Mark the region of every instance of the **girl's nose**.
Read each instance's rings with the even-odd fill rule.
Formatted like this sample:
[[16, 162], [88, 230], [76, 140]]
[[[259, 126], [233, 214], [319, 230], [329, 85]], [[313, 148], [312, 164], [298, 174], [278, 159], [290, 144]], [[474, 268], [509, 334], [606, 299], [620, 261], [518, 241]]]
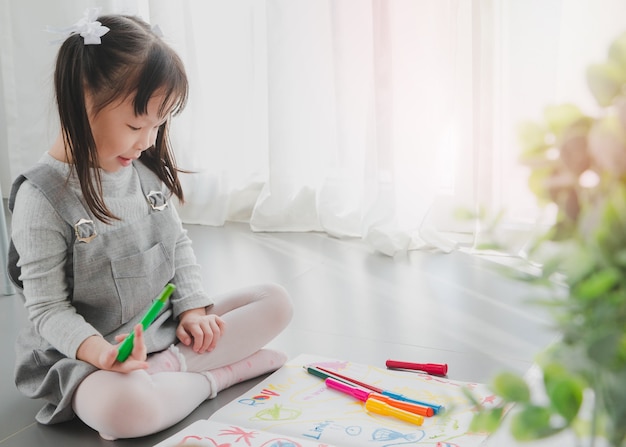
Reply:
[[145, 151], [154, 145], [156, 139], [157, 131], [147, 130], [141, 133], [141, 135], [136, 144], [136, 149], [141, 152]]

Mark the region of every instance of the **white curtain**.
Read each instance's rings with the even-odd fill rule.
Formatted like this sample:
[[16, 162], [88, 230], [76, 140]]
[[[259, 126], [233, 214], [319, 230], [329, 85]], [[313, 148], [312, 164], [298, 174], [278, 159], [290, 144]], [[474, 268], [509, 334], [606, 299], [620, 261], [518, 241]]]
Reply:
[[517, 163], [516, 125], [522, 120], [538, 118], [544, 106], [566, 100], [594, 108], [585, 88], [584, 66], [603, 58], [609, 41], [626, 28], [622, 21], [626, 8], [622, 0], [524, 0], [219, 0], [23, 1], [0, 0], [0, 100], [0, 174], [5, 197], [12, 178], [40, 157], [57, 133], [50, 79], [56, 47], [47, 43], [55, 38], [41, 31], [48, 25], [63, 27], [78, 19], [87, 6], [101, 6], [104, 12], [137, 13], [162, 29], [166, 38], [184, 58], [191, 82], [191, 99], [188, 109], [174, 120], [173, 137], [180, 166], [197, 172], [183, 177], [187, 202], [179, 211], [186, 222], [221, 226], [226, 221], [247, 221], [253, 231], [322, 231], [336, 237], [361, 237], [377, 250], [390, 255], [409, 249], [432, 246], [450, 250], [467, 233], [473, 241], [477, 227], [454, 219], [455, 209], [484, 207], [495, 212], [505, 208], [509, 224], [530, 225], [537, 219], [537, 209], [525, 185], [525, 172]]
[[[186, 117], [185, 142], [178, 140], [181, 164], [194, 167], [200, 173], [187, 177], [188, 203], [180, 210], [186, 221], [219, 225], [228, 220], [247, 220], [255, 231], [324, 231], [333, 235], [363, 237], [388, 254], [408, 247], [440, 189], [453, 186], [451, 134], [462, 131], [463, 106], [471, 103], [471, 61], [459, 59], [460, 47], [471, 40], [471, 3], [462, 1], [311, 1], [269, 0], [264, 2], [254, 1], [187, 3], [188, 13], [174, 40], [195, 42], [190, 70], [195, 98]], [[178, 3], [163, 17], [152, 16], [168, 30], [168, 17], [175, 17]], [[169, 5], [166, 1], [150, 4], [153, 12]]]

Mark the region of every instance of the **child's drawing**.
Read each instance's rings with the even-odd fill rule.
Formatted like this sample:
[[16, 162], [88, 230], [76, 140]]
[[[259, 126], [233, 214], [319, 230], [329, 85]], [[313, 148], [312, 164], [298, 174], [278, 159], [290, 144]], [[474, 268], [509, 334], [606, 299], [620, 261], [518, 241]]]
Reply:
[[[486, 406], [495, 404], [495, 398], [485, 385], [459, 382], [440, 377], [338, 361], [330, 361], [309, 356], [299, 356], [252, 389], [215, 413], [205, 427], [198, 425], [198, 429], [208, 429], [214, 432], [186, 433], [210, 438], [215, 444], [205, 444], [212, 446], [284, 447], [289, 446], [314, 447], [343, 446], [361, 446], [386, 447], [415, 445], [437, 447], [470, 447], [482, 445], [486, 434], [467, 432], [474, 410], [461, 389], [467, 386]], [[425, 401], [445, 407], [443, 412], [432, 417], [426, 417], [420, 427], [389, 416], [369, 413], [362, 402], [348, 395], [326, 387], [322, 379], [308, 373], [302, 366], [315, 364], [369, 384], [413, 399]], [[212, 421], [219, 422], [221, 433], [210, 427]], [[168, 447], [176, 444], [162, 444], [157, 447]]]

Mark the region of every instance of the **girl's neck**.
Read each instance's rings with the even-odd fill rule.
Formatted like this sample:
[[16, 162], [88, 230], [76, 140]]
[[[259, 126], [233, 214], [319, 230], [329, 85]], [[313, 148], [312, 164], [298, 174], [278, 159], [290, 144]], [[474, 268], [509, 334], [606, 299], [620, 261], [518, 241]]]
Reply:
[[59, 133], [58, 137], [51, 147], [48, 152], [50, 156], [57, 160], [65, 163], [69, 163], [65, 149], [65, 146], [61, 134]]

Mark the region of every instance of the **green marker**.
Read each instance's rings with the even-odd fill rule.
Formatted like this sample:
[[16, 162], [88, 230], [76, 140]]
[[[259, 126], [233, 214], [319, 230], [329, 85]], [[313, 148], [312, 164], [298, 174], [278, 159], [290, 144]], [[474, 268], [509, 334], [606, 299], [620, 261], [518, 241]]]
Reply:
[[[176, 287], [169, 282], [164, 288], [157, 299], [156, 299], [143, 317], [141, 322], [144, 332], [155, 319]], [[117, 361], [124, 362], [130, 355], [133, 349], [134, 331], [126, 337], [120, 345], [118, 350]]]

